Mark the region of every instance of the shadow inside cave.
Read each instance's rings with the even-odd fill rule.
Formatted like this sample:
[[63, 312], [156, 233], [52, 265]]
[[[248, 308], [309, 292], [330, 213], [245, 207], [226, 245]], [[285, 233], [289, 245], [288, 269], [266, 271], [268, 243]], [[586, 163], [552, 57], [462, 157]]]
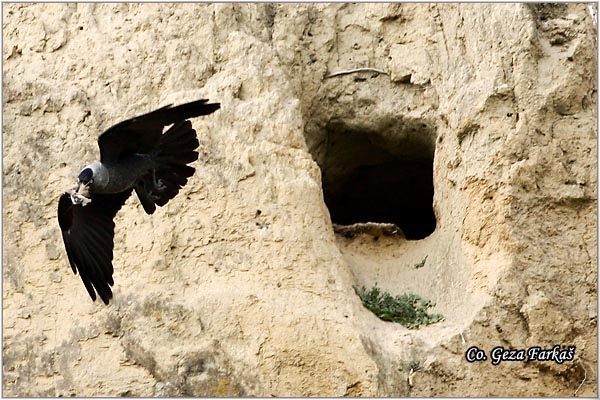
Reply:
[[334, 224], [345, 225], [369, 222], [392, 223], [401, 228], [407, 240], [419, 240], [428, 236], [436, 229], [436, 219], [433, 208], [434, 187], [433, 182], [433, 163], [434, 149], [431, 129], [424, 123], [415, 121], [403, 122], [400, 130], [397, 122], [384, 132], [350, 127], [339, 120], [326, 126], [327, 139], [324, 143], [326, 147], [317, 161], [321, 167], [324, 198]]

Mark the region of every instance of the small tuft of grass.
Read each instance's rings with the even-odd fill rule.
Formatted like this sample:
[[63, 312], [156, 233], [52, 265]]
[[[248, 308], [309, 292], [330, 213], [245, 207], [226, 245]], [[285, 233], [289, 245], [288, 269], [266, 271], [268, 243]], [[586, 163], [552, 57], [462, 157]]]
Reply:
[[408, 365], [409, 371], [417, 371], [421, 369], [420, 362], [415, 360], [412, 360]]
[[417, 269], [422, 268], [424, 266], [428, 256], [425, 256], [425, 257], [421, 262], [414, 265], [414, 268]]
[[385, 321], [397, 322], [409, 329], [414, 329], [418, 328], [422, 325], [428, 325], [443, 320], [442, 314], [428, 314], [427, 310], [435, 305], [430, 301], [421, 299], [420, 296], [413, 294], [404, 294], [394, 297], [387, 292], [382, 292], [376, 285], [368, 292], [364, 286], [359, 290], [355, 289], [364, 306], [371, 311], [381, 319]]

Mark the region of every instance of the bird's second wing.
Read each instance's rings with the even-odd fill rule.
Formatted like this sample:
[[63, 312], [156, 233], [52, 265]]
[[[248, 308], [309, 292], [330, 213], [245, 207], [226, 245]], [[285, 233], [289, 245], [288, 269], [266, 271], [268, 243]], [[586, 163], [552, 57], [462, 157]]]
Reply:
[[91, 202], [85, 206], [73, 204], [68, 193], [64, 193], [59, 199], [58, 212], [58, 219], [69, 262], [74, 273], [78, 272], [91, 298], [95, 301], [97, 293], [106, 305], [112, 297], [112, 291], [110, 287], [114, 284], [112, 276], [113, 272], [112, 260], [113, 256], [114, 217], [131, 193], [131, 189], [121, 193], [105, 195], [94, 195]]
[[121, 156], [134, 153], [150, 153], [158, 143], [164, 127], [187, 119], [209, 114], [220, 108], [220, 103], [208, 103], [207, 98], [173, 107], [169, 105], [146, 114], [123, 121], [113, 126], [100, 135], [98, 141], [102, 163], [118, 161]]

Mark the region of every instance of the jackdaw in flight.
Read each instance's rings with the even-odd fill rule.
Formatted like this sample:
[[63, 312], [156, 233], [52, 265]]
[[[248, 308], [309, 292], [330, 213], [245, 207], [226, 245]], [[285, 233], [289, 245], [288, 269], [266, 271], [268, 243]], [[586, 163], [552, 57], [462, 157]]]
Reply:
[[[112, 297], [113, 273], [113, 248], [114, 224], [113, 219], [126, 200], [134, 189], [146, 213], [151, 214], [156, 210], [156, 206], [163, 206], [178, 193], [196, 170], [187, 164], [197, 161], [199, 143], [189, 118], [210, 114], [220, 108], [220, 103], [209, 103], [206, 98], [174, 107], [169, 105], [152, 112], [118, 123], [101, 134], [98, 140], [100, 159], [85, 167], [79, 174], [76, 187], [60, 196], [58, 207], [58, 220], [70, 265], [74, 273], [78, 272], [91, 298], [95, 301], [97, 293], [106, 305]], [[172, 125], [164, 134], [163, 127]]]

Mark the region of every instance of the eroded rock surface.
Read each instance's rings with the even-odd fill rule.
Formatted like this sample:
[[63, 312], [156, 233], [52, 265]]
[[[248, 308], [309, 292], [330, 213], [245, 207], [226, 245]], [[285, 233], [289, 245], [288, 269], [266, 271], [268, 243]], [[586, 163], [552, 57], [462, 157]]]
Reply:
[[[596, 396], [597, 324], [596, 180], [597, 94], [596, 26], [586, 5], [482, 4], [8, 4], [3, 6], [3, 224], [3, 390], [7, 396], [568, 396]], [[79, 278], [70, 272], [55, 215], [58, 195], [72, 184], [81, 167], [98, 157], [96, 137], [114, 122], [167, 104], [203, 97], [221, 102], [221, 111], [193, 121], [202, 147], [194, 176], [176, 198], [149, 218], [133, 196], [116, 218], [114, 303], [108, 307], [91, 302]], [[434, 302], [445, 321], [413, 331], [378, 319], [362, 306], [352, 287], [376, 284], [395, 295], [410, 291]], [[466, 363], [465, 353], [469, 346], [523, 349], [558, 344], [577, 346], [573, 362]], [[378, 235], [364, 229], [353, 235], [335, 234], [333, 226], [367, 222], [397, 225], [403, 234]], [[370, 70], [335, 75], [358, 67]]]

